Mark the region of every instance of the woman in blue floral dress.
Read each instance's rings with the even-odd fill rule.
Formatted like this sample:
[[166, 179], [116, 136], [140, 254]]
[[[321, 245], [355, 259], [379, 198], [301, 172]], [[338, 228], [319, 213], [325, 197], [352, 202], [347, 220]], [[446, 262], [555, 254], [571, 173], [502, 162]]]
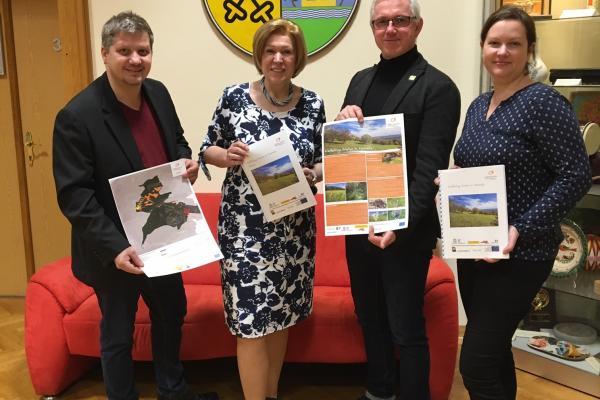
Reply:
[[280, 373], [287, 346], [288, 328], [306, 318], [311, 313], [312, 305], [316, 229], [314, 207], [271, 222], [266, 221], [262, 210], [245, 174], [240, 166], [248, 153], [248, 145], [279, 132], [287, 132], [301, 163], [307, 179], [312, 186], [321, 179], [321, 127], [325, 119], [323, 101], [317, 94], [293, 85], [291, 81], [303, 68], [306, 62], [306, 47], [302, 33], [296, 25], [286, 20], [273, 20], [259, 28], [254, 37], [254, 60], [256, 68], [264, 76], [259, 81], [241, 84], [226, 88], [216, 109], [200, 152], [201, 164], [210, 164], [227, 169], [222, 189], [222, 199], [219, 218], [218, 238], [224, 257], [221, 266], [224, 304], [227, 324], [232, 334], [236, 335], [238, 364], [245, 400], [276, 399]]

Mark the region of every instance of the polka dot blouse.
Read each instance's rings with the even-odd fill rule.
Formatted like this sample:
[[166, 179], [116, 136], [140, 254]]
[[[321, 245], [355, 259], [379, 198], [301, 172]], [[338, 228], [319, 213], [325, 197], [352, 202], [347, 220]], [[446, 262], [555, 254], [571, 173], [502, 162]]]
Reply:
[[584, 194], [588, 191], [591, 184], [590, 164], [584, 148], [578, 122], [567, 100], [552, 88], [540, 83], [535, 83], [520, 90], [501, 103], [486, 121], [486, 115], [493, 92], [481, 94], [469, 107], [461, 136], [454, 150], [455, 165], [462, 167], [470, 167], [501, 164], [505, 165], [507, 184], [508, 214], [509, 224], [515, 226], [519, 232], [519, 238], [510, 258], [530, 260], [546, 260], [555, 258], [558, 245], [562, 239], [559, 222]]

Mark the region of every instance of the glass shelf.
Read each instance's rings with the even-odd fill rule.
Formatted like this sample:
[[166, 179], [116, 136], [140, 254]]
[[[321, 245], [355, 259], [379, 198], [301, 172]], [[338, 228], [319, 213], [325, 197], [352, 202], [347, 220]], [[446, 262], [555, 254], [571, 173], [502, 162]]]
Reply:
[[556, 277], [550, 276], [544, 284], [544, 287], [558, 291], [571, 294], [593, 300], [600, 301], [600, 293], [594, 293], [594, 280], [600, 280], [600, 271], [579, 271], [572, 276], [562, 277]]
[[592, 196], [596, 197], [600, 196], [600, 184], [593, 184], [589, 191], [588, 192], [587, 196]]

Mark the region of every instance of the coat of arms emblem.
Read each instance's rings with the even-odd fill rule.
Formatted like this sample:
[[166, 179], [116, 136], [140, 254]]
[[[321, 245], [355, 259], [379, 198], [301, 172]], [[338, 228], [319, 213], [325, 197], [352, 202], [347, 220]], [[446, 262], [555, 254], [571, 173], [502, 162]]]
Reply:
[[354, 13], [359, 0], [204, 0], [206, 8], [211, 19], [217, 28], [229, 42], [242, 51], [248, 54], [252, 54], [252, 42], [254, 34], [260, 25], [273, 19], [284, 18], [292, 21], [301, 27], [305, 37], [308, 55], [312, 55], [323, 49], [333, 41], [346, 27]]

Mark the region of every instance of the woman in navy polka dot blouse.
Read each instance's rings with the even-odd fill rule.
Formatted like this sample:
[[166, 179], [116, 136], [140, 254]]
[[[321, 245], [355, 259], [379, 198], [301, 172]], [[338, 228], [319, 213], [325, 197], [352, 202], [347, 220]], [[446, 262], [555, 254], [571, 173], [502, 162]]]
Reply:
[[460, 371], [471, 399], [515, 399], [517, 386], [511, 349], [511, 337], [519, 322], [526, 314], [534, 297], [551, 270], [562, 236], [558, 223], [591, 186], [591, 175], [577, 120], [567, 100], [552, 88], [543, 84], [531, 82], [528, 72], [528, 60], [532, 59], [536, 39], [535, 26], [531, 18], [519, 8], [509, 7], [500, 8], [487, 19], [480, 34], [483, 64], [493, 80], [494, 90], [478, 97], [469, 107], [461, 137], [454, 150], [455, 164], [460, 167], [505, 164], [507, 183], [509, 231], [509, 245], [503, 251], [510, 254], [509, 260], [458, 260], [458, 277], [460, 290], [468, 321], [461, 350]]

